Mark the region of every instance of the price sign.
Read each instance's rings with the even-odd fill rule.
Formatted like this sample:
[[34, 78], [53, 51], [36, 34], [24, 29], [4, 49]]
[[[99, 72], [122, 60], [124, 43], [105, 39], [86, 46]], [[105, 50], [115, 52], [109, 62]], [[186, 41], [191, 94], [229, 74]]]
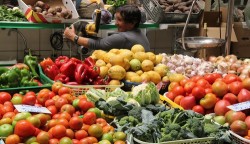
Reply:
[[32, 106], [28, 105], [14, 105], [14, 106], [17, 110], [19, 112], [31, 112], [40, 113], [44, 113], [51, 114], [51, 112], [45, 107]]
[[245, 101], [247, 102], [243, 102], [235, 104], [228, 106], [227, 107], [232, 110], [234, 111], [238, 111], [245, 110], [250, 108], [250, 101]]
[[0, 139], [0, 144], [4, 144], [6, 143], [2, 140], [4, 139]]

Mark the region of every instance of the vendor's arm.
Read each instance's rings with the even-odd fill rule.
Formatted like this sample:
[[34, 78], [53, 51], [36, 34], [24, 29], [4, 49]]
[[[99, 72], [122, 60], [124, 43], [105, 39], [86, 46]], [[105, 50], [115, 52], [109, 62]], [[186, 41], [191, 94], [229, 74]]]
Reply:
[[[73, 41], [74, 41], [76, 34], [75, 33], [74, 26], [70, 27], [72, 28], [67, 27], [64, 32], [64, 36], [69, 39]], [[78, 45], [81, 45], [88, 48], [88, 43], [89, 39], [84, 37], [79, 37], [78, 41], [77, 42]]]

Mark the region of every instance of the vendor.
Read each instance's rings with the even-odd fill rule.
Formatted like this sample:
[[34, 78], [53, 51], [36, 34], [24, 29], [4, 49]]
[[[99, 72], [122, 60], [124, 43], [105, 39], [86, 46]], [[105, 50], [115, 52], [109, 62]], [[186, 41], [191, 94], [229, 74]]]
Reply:
[[104, 38], [98, 39], [94, 39], [83, 37], [78, 37], [75, 33], [75, 31], [73, 25], [71, 29], [67, 27], [64, 32], [64, 36], [69, 39], [73, 41], [77, 44], [86, 47], [84, 48], [109, 50], [113, 48], [121, 48], [130, 49], [133, 45], [137, 44], [141, 44], [145, 49], [147, 51], [151, 50], [150, 49], [150, 45], [148, 40], [145, 34], [138, 28], [141, 20], [141, 12], [137, 6], [131, 5], [127, 5], [120, 7], [116, 10], [115, 17], [115, 25], [116, 25], [118, 29], [118, 33], [113, 34]]

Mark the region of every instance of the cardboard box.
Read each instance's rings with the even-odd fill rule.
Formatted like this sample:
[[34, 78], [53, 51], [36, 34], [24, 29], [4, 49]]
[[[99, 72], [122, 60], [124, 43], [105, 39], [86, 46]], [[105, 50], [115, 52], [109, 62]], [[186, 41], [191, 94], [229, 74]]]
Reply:
[[246, 28], [245, 29], [242, 22], [235, 22], [234, 24], [234, 28], [238, 41], [239, 42], [233, 42], [231, 45], [231, 53], [237, 55], [237, 57], [242, 58], [250, 58], [250, 29]]
[[29, 22], [40, 23], [72, 23], [79, 19], [79, 16], [73, 3], [72, 0], [42, 0], [43, 2], [47, 4], [51, 7], [60, 6], [69, 10], [72, 12], [72, 17], [71, 19], [67, 19], [61, 18], [54, 16], [48, 16], [37, 13], [33, 11], [29, 5], [33, 6], [36, 2], [38, 0], [18, 0], [18, 3], [20, 8], [25, 16]]

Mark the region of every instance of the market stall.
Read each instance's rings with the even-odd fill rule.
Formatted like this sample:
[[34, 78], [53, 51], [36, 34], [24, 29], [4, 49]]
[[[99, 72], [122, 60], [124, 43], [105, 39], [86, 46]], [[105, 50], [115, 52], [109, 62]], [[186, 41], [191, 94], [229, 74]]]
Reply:
[[[140, 44], [135, 44], [128, 48], [118, 48], [114, 47], [108, 50], [96, 49], [88, 55], [83, 56], [61, 55], [53, 57], [41, 57], [32, 53], [32, 50], [27, 47], [22, 61], [12, 65], [4, 65], [0, 67], [0, 143], [11, 144], [25, 143], [30, 144], [152, 144], [160, 143], [165, 144], [178, 144], [182, 143], [187, 144], [198, 143], [203, 144], [229, 144], [233, 143], [240, 144], [250, 143], [250, 73], [250, 58], [239, 58], [236, 54], [230, 53], [230, 40], [232, 20], [231, 16], [234, 5], [233, 1], [229, 3], [228, 19], [225, 39], [210, 37], [196, 33], [190, 36], [188, 29], [193, 26], [203, 29], [203, 23], [199, 25], [204, 9], [201, 5], [206, 2], [193, 0], [159, 1], [146, 0], [141, 2], [129, 1], [130, 3], [141, 5], [149, 16], [150, 20], [140, 24], [139, 28], [166, 28], [174, 26], [183, 28], [180, 37], [175, 37], [177, 46], [187, 52], [193, 52], [220, 48], [224, 51], [218, 56], [211, 55], [203, 57], [173, 53], [157, 53], [147, 50]], [[53, 7], [59, 6], [51, 2], [29, 1], [19, 1], [21, 10], [25, 11], [21, 18], [25, 18], [26, 22], [18, 22], [4, 21], [0, 21], [0, 27], [13, 28], [48, 28], [55, 29], [70, 26], [66, 21], [77, 24], [79, 16], [77, 11], [70, 1], [69, 6], [67, 0], [62, 2], [66, 9], [73, 9], [71, 15], [67, 11], [67, 16], [53, 17], [44, 14], [50, 9], [47, 4]], [[96, 36], [99, 29], [112, 29], [116, 28], [112, 19], [109, 24], [98, 25], [102, 21], [83, 20], [85, 25], [79, 32], [83, 31], [87, 33], [78, 35], [73, 40], [72, 45], [78, 44], [79, 36], [86, 37]], [[117, 2], [109, 0], [106, 3], [117, 8], [128, 2], [121, 0]], [[96, 1], [94, 6], [101, 5], [100, 1]], [[36, 8], [28, 7], [33, 4]], [[10, 13], [17, 12], [12, 9]], [[83, 10], [83, 5], [78, 6]], [[148, 3], [153, 4], [150, 8]], [[23, 13], [19, 10], [18, 15]], [[1, 8], [7, 10], [6, 6]], [[51, 15], [54, 11], [50, 10]], [[65, 37], [61, 38], [66, 41]]]

